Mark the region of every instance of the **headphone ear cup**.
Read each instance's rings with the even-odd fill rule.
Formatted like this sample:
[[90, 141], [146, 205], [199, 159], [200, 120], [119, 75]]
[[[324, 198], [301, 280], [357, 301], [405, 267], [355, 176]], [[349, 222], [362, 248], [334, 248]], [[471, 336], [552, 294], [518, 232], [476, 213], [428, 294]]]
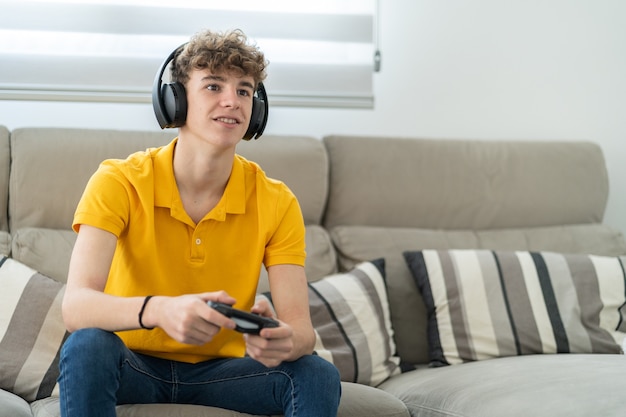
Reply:
[[264, 129], [265, 115], [265, 109], [263, 100], [253, 96], [253, 102], [252, 109], [249, 126], [243, 138], [244, 140], [248, 140], [252, 139], [255, 135], [260, 136], [260, 134], [257, 135], [257, 133], [262, 133], [262, 129], [260, 132], [259, 131], [262, 126]]
[[268, 120], [269, 108], [269, 104], [266, 91], [263, 83], [259, 82], [257, 89], [253, 98], [252, 108], [249, 126], [243, 138], [244, 140], [257, 139], [263, 134]]
[[166, 127], [170, 128], [183, 126], [185, 122], [187, 114], [187, 109], [186, 92], [183, 84], [177, 82], [173, 83], [169, 83], [161, 85], [161, 94], [164, 113], [168, 121]]

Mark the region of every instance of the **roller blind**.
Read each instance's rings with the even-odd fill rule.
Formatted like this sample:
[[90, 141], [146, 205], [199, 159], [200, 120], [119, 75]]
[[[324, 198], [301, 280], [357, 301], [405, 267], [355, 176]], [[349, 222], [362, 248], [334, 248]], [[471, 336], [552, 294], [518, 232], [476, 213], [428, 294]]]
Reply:
[[11, 1], [0, 0], [0, 100], [52, 100], [128, 102], [149, 102], [153, 78], [163, 59], [175, 48], [197, 31], [208, 28], [215, 30], [242, 29], [265, 53], [270, 63], [266, 85], [272, 106], [373, 107], [372, 81], [374, 64], [376, 0], [318, 0], [311, 2], [276, 0], [254, 1], [230, 0], [226, 1], [198, 0], [154, 1], [137, 0], [115, 1], [98, 0], [64, 1], [37, 0]]

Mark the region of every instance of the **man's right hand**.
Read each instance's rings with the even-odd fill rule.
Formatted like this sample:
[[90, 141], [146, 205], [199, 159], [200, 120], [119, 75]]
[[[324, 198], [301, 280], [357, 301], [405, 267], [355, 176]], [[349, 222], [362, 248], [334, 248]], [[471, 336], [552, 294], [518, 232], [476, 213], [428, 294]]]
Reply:
[[155, 296], [150, 299], [144, 311], [142, 322], [147, 327], [159, 327], [175, 340], [184, 344], [202, 345], [211, 341], [222, 327], [230, 329], [235, 329], [235, 322], [206, 305], [209, 300], [233, 305], [236, 300], [223, 291], [207, 293], [195, 294], [173, 297]]

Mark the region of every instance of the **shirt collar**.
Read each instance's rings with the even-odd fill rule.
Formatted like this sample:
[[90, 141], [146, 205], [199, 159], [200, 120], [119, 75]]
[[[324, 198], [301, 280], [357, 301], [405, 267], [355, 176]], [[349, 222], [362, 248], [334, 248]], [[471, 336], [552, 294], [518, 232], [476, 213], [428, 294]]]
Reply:
[[[180, 197], [176, 183], [173, 170], [173, 159], [174, 151], [178, 138], [175, 138], [170, 144], [152, 151], [152, 155], [154, 166], [155, 180], [154, 184], [155, 206], [162, 207], [167, 207], [171, 209], [172, 216], [177, 217], [184, 213], [184, 209]], [[245, 213], [246, 198], [246, 183], [243, 163], [241, 156], [235, 155], [231, 174], [222, 198], [214, 208], [205, 218], [224, 221], [227, 213], [236, 214], [241, 214]]]

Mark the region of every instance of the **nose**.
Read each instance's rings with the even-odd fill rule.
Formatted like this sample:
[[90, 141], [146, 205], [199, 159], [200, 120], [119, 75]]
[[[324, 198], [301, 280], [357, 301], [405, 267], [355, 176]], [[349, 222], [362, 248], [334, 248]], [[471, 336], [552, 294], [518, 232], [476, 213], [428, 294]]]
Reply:
[[230, 87], [223, 90], [222, 100], [222, 105], [225, 107], [239, 108], [240, 104], [240, 96], [239, 96], [236, 88], [230, 88]]

